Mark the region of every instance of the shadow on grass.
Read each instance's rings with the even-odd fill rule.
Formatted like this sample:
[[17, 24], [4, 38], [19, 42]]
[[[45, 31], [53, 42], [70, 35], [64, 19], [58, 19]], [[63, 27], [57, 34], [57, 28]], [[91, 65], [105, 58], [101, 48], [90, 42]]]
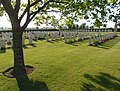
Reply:
[[27, 75], [22, 76], [16, 77], [17, 82], [19, 89], [19, 91], [49, 91], [49, 90], [46, 84], [44, 83], [46, 82], [42, 82], [35, 80], [37, 81], [30, 80]]
[[[0, 53], [6, 53], [6, 50], [9, 49], [13, 49], [13, 47], [5, 47], [7, 48], [0, 49]], [[24, 49], [28, 49], [28, 46], [37, 47], [35, 44], [27, 44], [23, 46]]]
[[0, 49], [0, 53], [6, 53], [6, 49]]
[[117, 78], [107, 73], [99, 73], [99, 75], [92, 76], [88, 74], [84, 74], [84, 77], [89, 81], [87, 82], [82, 82], [82, 86], [81, 91], [120, 91], [120, 79]]
[[88, 39], [85, 39], [83, 40], [71, 41], [68, 43], [67, 44], [75, 46], [78, 46], [82, 44], [87, 44], [88, 43]]
[[53, 40], [53, 41], [58, 43], [64, 39], [57, 39]]
[[108, 41], [100, 45], [96, 46], [96, 47], [105, 49], [109, 49], [113, 47], [115, 45], [120, 42], [120, 36], [116, 37], [115, 38]]
[[6, 47], [6, 48], [2, 48], [0, 49], [0, 53], [6, 53], [6, 50], [8, 49], [12, 49], [12, 47]]
[[79, 46], [77, 44], [73, 43], [65, 43], [73, 46]]
[[28, 49], [28, 46], [37, 47], [35, 44], [27, 44], [23, 46], [24, 49]]
[[46, 42], [53, 44], [58, 43], [59, 43], [64, 40], [62, 39], [53, 39], [55, 40], [50, 40]]
[[54, 44], [54, 42], [52, 41], [48, 41], [46, 42]]
[[38, 38], [38, 40], [42, 40], [41, 41], [45, 40], [45, 38]]
[[60, 43], [58, 42], [63, 41], [63, 39], [53, 39], [55, 40], [46, 41], [53, 44], [56, 43]]

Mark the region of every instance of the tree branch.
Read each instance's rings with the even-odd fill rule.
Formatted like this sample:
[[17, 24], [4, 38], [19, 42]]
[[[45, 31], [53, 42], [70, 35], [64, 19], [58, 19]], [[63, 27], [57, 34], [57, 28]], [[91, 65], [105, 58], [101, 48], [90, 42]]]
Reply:
[[[69, 2], [64, 2], [52, 0], [51, 0], [47, 1], [47, 2], [42, 5], [44, 6], [39, 7], [39, 9], [34, 12], [30, 13], [29, 15], [30, 15], [28, 20], [27, 18], [27, 20], [22, 27], [25, 28], [26, 28], [30, 21], [41, 11], [42, 13], [42, 11], [50, 2], [59, 3], [67, 3]], [[37, 4], [39, 2], [43, 0], [38, 0], [36, 1], [35, 2], [31, 4], [29, 8]], [[27, 8], [26, 7], [26, 9], [27, 9]], [[27, 13], [27, 10], [26, 11]]]
[[15, 10], [17, 14], [18, 15], [20, 8], [20, 6], [21, 0], [16, 0]]
[[[26, 21], [29, 20], [30, 16], [30, 8], [28, 8], [27, 11], [27, 17]], [[28, 7], [30, 7], [30, 0], [28, 0]]]
[[27, 12], [30, 12], [30, 7], [34, 6], [36, 4], [41, 1], [42, 3], [42, 0], [37, 0], [30, 5], [30, 0], [28, 0], [28, 3], [26, 8], [23, 13], [20, 17], [19, 20], [21, 21], [24, 16]]
[[40, 2], [42, 2], [42, 0], [37, 0], [31, 4], [30, 7], [34, 6], [35, 5]]
[[[25, 28], [26, 28], [29, 23], [36, 15], [39, 11], [45, 7], [46, 7], [47, 3], [48, 5], [50, 1], [53, 1], [51, 0], [50, 0], [47, 2], [40, 8], [33, 14], [33, 15], [32, 17], [30, 13], [30, 15], [31, 17], [26, 21], [22, 27]], [[35, 6], [35, 3], [34, 4]]]
[[[28, 8], [27, 11], [27, 16], [25, 24], [22, 26], [24, 29], [26, 28], [30, 21], [30, 8]], [[30, 0], [28, 0], [28, 7], [30, 7]]]
[[[30, 8], [27, 3], [27, 6], [23, 13], [22, 14], [19, 19], [21, 21], [24, 16], [26, 13], [28, 9], [29, 8]], [[29, 3], [29, 0], [28, 1]]]
[[59, 3], [67, 3], [69, 2], [65, 2], [59, 1], [50, 0], [48, 1], [41, 7], [38, 7], [40, 8], [36, 11], [31, 13], [30, 15], [36, 14], [43, 10], [50, 2]]

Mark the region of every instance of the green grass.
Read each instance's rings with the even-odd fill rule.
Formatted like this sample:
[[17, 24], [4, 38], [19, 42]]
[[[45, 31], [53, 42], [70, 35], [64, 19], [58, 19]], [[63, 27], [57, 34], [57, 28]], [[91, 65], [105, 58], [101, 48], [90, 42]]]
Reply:
[[[0, 91], [20, 91], [27, 91], [26, 89], [31, 86], [32, 91], [120, 91], [120, 36], [119, 36], [114, 39], [107, 42], [97, 47], [88, 46], [88, 40], [77, 42], [70, 44], [65, 44], [64, 41], [60, 41], [46, 42], [45, 40], [34, 42], [34, 46], [27, 45], [25, 49], [24, 50], [25, 64], [28, 65], [34, 66], [36, 68], [34, 72], [28, 76], [16, 79], [15, 78], [9, 79], [11, 78], [7, 78], [0, 73]], [[13, 65], [13, 54], [12, 49], [6, 49], [6, 52], [1, 52], [0, 50], [0, 72], [2, 72]], [[24, 84], [20, 84], [20, 81], [26, 83]]]

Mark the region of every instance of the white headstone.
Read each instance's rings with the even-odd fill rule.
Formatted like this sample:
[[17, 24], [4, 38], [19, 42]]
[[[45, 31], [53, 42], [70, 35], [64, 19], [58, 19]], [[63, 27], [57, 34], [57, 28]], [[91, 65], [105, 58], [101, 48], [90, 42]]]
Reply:
[[25, 43], [25, 38], [23, 33], [22, 38], [22, 44], [24, 47]]
[[46, 34], [45, 38], [48, 42], [49, 40], [50, 36], [49, 38], [49, 33], [46, 33]]
[[65, 42], [65, 43], [69, 42], [67, 40], [68, 36], [66, 32], [64, 36]]
[[30, 35], [29, 38], [29, 44], [34, 44], [32, 43], [33, 39]]
[[5, 48], [6, 44], [5, 45], [5, 41], [2, 37], [2, 39], [0, 39], [0, 46], [1, 48]]

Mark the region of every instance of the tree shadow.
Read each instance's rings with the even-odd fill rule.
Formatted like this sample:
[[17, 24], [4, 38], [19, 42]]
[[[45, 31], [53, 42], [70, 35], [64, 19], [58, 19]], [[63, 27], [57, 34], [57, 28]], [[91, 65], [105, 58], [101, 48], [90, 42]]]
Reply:
[[28, 47], [28, 46], [37, 47], [34, 43], [32, 44], [26, 44], [22, 47], [25, 49], [29, 48]]
[[36, 80], [34, 81], [29, 79], [27, 75], [23, 75], [23, 76], [16, 77], [17, 82], [19, 89], [19, 91], [50, 91], [45, 83], [46, 82], [41, 82]]
[[45, 40], [45, 38], [38, 38], [38, 40], [42, 40], [41, 41]]
[[84, 77], [89, 81], [87, 82], [82, 82], [82, 86], [81, 91], [120, 91], [120, 79], [117, 78], [107, 73], [101, 73], [103, 72], [99, 73], [99, 75], [92, 76], [88, 74], [84, 74]]
[[66, 43], [66, 44], [74, 46], [79, 46], [77, 44], [73, 43]]
[[112, 48], [112, 47], [120, 42], [120, 36], [119, 36], [115, 37], [115, 38], [108, 41], [97, 46], [96, 47], [105, 49], [109, 49]]
[[60, 43], [58, 42], [63, 41], [63, 39], [56, 39], [52, 40], [46, 41], [53, 44], [56, 43]]
[[[5, 48], [0, 48], [0, 53], [6, 53], [6, 50], [9, 49], [13, 49], [13, 47], [8, 46]], [[25, 49], [28, 49], [28, 46], [37, 47], [34, 43], [32, 44], [27, 44], [23, 45], [24, 50]]]
[[2, 48], [0, 49], [0, 53], [6, 53], [6, 50], [14, 48], [12, 47], [7, 46], [6, 48]]
[[53, 44], [56, 43], [58, 43], [63, 40], [61, 39], [52, 39], [54, 40], [50, 39], [52, 40], [46, 41]]
[[54, 39], [56, 40], [51, 40], [58, 43], [64, 39]]
[[52, 41], [46, 41], [49, 43], [54, 44], [54, 42]]
[[97, 48], [108, 49], [106, 50], [111, 49], [109, 47], [105, 47], [105, 46], [98, 45]]
[[74, 46], [78, 46], [84, 43], [88, 43], [88, 39], [82, 39], [84, 40], [79, 40], [71, 41], [65, 44], [73, 45]]
[[4, 49], [0, 49], [0, 53], [6, 53], [6, 48]]

